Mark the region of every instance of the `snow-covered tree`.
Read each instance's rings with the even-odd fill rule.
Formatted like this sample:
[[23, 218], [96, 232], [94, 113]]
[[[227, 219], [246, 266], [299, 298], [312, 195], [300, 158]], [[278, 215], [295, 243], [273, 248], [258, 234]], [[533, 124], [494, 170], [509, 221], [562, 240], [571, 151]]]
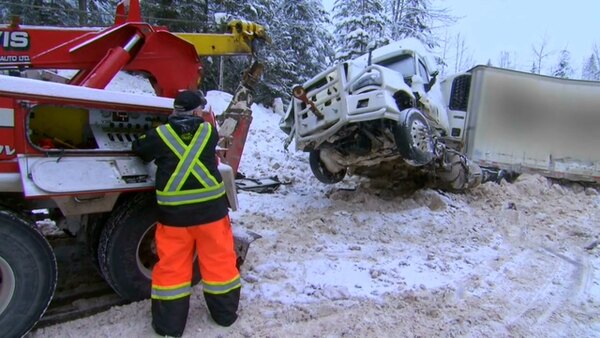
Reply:
[[205, 32], [208, 24], [208, 0], [164, 0], [158, 1], [154, 0], [152, 1], [141, 1], [143, 15], [147, 22], [154, 24], [168, 27], [170, 31], [177, 32]]
[[333, 15], [333, 19], [335, 26], [334, 32], [336, 41], [335, 46], [337, 60], [348, 60], [364, 54], [370, 50], [386, 44], [388, 40], [385, 32], [386, 22], [384, 7], [380, 0], [358, 0], [352, 1], [340, 0], [336, 0], [334, 4]]
[[560, 51], [559, 56], [558, 62], [554, 69], [552, 73], [553, 76], [561, 78], [570, 78], [574, 72], [571, 66], [570, 52], [564, 49]]
[[[119, 0], [79, 0], [79, 9], [80, 13], [84, 11], [86, 12], [85, 19], [85, 23], [80, 24], [83, 26], [109, 26], [114, 23], [115, 15], [115, 11]], [[82, 18], [80, 15], [80, 23], [82, 22]]]
[[35, 25], [73, 26], [79, 23], [79, 15], [76, 1], [72, 2], [66, 1], [54, 1], [48, 2], [41, 0], [26, 0], [24, 1], [12, 1], [3, 5], [4, 9], [0, 11], [4, 22], [8, 22], [14, 17], [18, 17], [20, 24]]
[[585, 60], [582, 67], [582, 79], [589, 80], [600, 81], [600, 50], [594, 45], [594, 50], [590, 57]]
[[277, 46], [270, 56], [269, 69], [264, 79], [272, 98], [281, 97], [287, 100], [291, 97], [291, 89], [294, 84], [300, 84], [313, 77], [329, 65], [333, 61], [334, 53], [332, 46], [333, 37], [327, 28], [330, 24], [328, 13], [324, 9], [320, 0], [283, 0], [276, 10], [279, 14], [276, 19], [277, 29], [273, 31], [273, 45]]
[[[225, 0], [216, 2], [209, 2], [208, 7], [208, 19], [212, 24], [208, 30], [212, 32], [227, 32], [227, 25], [230, 21], [239, 19], [260, 24], [266, 28], [267, 34], [271, 35], [277, 25], [274, 10], [278, 4], [268, 0], [237, 1]], [[225, 57], [211, 57], [203, 58], [204, 64], [204, 77], [202, 89], [206, 91], [209, 90], [218, 89], [232, 93], [236, 90], [243, 72], [251, 63], [250, 56], [229, 56]], [[266, 55], [272, 54], [272, 48], [278, 48], [274, 45], [262, 46], [261, 51], [267, 53]], [[262, 60], [266, 65], [266, 75], [270, 70], [270, 60]], [[220, 22], [215, 22], [215, 17], [219, 17]]]
[[434, 8], [432, 4], [431, 0], [386, 0], [386, 6], [389, 19], [388, 27], [391, 40], [397, 40], [409, 37], [416, 38], [428, 46], [432, 48], [439, 46], [439, 39], [433, 32], [433, 28], [437, 25], [443, 25], [454, 22], [454, 18], [448, 14], [448, 10], [444, 8]]
[[296, 68], [300, 74], [300, 80], [304, 81], [312, 77], [321, 71], [333, 61], [334, 51], [332, 45], [334, 40], [333, 35], [328, 28], [331, 24], [328, 11], [326, 12], [320, 0], [283, 0], [280, 8], [285, 20], [290, 26], [287, 34], [290, 39], [288, 40], [290, 49], [293, 51], [293, 55], [289, 55], [297, 64]]
[[[258, 86], [256, 99], [260, 102], [269, 103], [276, 97], [290, 98], [292, 84], [304, 82], [331, 64], [334, 59], [334, 43], [329, 15], [319, 0], [250, 0], [246, 1], [232, 0], [145, 0], [140, 2], [142, 9], [142, 21], [155, 25], [166, 26], [171, 32], [228, 33], [227, 23], [236, 18], [264, 25], [273, 43], [259, 48], [258, 58], [265, 64], [265, 72]], [[0, 22], [9, 23], [12, 16], [21, 16], [21, 24], [64, 26], [108, 26], [113, 24], [116, 6], [119, 0], [25, 0], [10, 2], [0, 7]], [[203, 72], [202, 91], [219, 89], [232, 93], [237, 88], [243, 72], [250, 64], [250, 55], [211, 57], [202, 57]], [[376, 30], [383, 33], [383, 24]]]
[[584, 63], [582, 69], [582, 79], [587, 80], [600, 80], [600, 73], [598, 65], [596, 62], [596, 58], [592, 54]]
[[21, 24], [34, 25], [49, 25], [61, 27], [68, 26], [109, 26], [114, 20], [114, 10], [116, 6], [116, 0], [56, 0], [52, 1], [36, 0], [24, 0], [22, 1], [11, 1], [0, 6], [0, 22], [6, 23], [11, 22], [13, 17], [18, 17]]
[[539, 74], [539, 68], [536, 63], [535, 60], [532, 64], [531, 68], [530, 69], [530, 73], [535, 74]]

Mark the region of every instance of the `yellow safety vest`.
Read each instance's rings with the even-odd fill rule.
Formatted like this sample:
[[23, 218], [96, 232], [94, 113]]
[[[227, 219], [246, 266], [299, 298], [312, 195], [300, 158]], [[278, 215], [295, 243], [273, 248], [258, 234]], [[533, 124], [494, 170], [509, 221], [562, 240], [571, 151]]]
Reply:
[[[226, 193], [223, 181], [219, 183], [215, 177], [211, 175], [207, 168], [198, 158], [206, 146], [212, 132], [212, 127], [210, 123], [204, 122], [198, 129], [189, 145], [185, 144], [169, 124], [162, 125], [156, 128], [158, 134], [163, 141], [173, 152], [179, 159], [179, 163], [163, 190], [157, 190], [157, 201], [159, 205], [168, 205], [173, 206], [189, 204], [213, 200], [222, 196]], [[196, 189], [182, 190], [184, 184], [191, 174], [205, 187]]]

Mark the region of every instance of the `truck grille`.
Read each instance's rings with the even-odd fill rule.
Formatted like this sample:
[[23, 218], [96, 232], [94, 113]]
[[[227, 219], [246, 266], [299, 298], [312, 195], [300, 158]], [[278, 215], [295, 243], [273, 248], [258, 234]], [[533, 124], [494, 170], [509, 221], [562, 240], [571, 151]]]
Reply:
[[452, 86], [450, 98], [449, 107], [452, 110], [467, 111], [469, 94], [470, 90], [470, 84], [471, 74], [465, 74], [456, 77], [453, 81]]

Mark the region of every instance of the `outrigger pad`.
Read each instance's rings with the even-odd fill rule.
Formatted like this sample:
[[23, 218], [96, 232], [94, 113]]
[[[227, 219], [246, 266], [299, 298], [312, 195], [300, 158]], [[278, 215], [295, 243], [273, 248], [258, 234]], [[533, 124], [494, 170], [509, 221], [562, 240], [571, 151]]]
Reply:
[[234, 243], [237, 256], [237, 264], [238, 270], [245, 261], [250, 244], [256, 240], [262, 237], [258, 234], [254, 232], [250, 231], [246, 229], [239, 229], [237, 227], [233, 229]]

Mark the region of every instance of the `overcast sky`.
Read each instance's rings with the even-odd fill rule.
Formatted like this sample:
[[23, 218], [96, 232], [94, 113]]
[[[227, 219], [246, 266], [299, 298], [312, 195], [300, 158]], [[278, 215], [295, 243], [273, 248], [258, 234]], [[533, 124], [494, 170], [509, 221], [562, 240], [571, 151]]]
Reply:
[[[579, 71], [583, 58], [590, 56], [594, 42], [600, 46], [600, 0], [432, 0], [436, 7], [444, 7], [450, 9], [453, 15], [461, 18], [449, 31], [452, 36], [459, 32], [464, 39], [475, 63], [487, 63], [488, 59], [497, 65], [502, 51], [509, 52], [519, 68], [529, 70], [533, 60], [531, 44], [539, 46], [545, 37], [547, 42], [548, 50], [557, 52], [548, 57], [547, 66], [557, 63], [558, 53], [561, 49], [570, 50], [572, 57], [572, 65]], [[331, 9], [334, 0], [322, 0], [326, 9]]]

